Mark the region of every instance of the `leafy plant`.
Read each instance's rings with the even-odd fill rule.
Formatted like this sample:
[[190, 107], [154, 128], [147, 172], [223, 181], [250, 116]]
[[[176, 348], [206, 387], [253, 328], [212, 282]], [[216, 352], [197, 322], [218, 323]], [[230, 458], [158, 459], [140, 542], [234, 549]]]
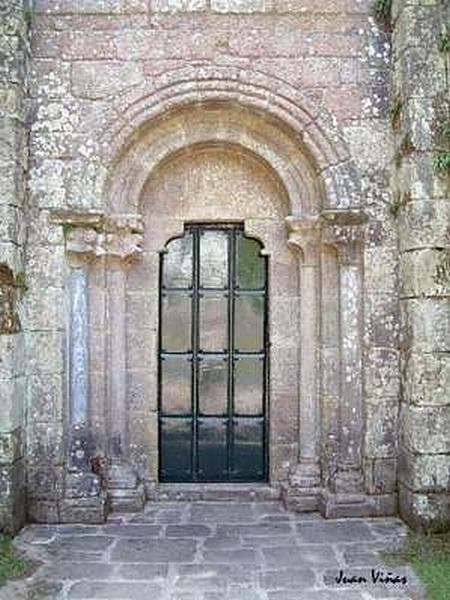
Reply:
[[63, 223], [62, 225], [64, 237], [65, 237], [66, 239], [69, 234], [75, 227], [72, 223]]
[[439, 41], [438, 46], [440, 52], [445, 53], [450, 52], [450, 33], [445, 33], [447, 34], [441, 34]]
[[433, 160], [433, 163], [436, 170], [442, 173], [450, 173], [450, 151], [442, 152], [436, 155]]
[[31, 566], [30, 562], [25, 560], [20, 557], [13, 546], [11, 538], [0, 534], [0, 585], [10, 578], [25, 575], [29, 570]]
[[398, 549], [384, 556], [389, 565], [395, 566], [410, 563], [417, 574], [426, 586], [429, 600], [442, 600], [448, 597], [448, 591], [450, 587], [450, 533], [448, 532], [434, 534], [430, 532], [418, 533], [411, 533]]
[[391, 18], [392, 0], [375, 0], [374, 9], [375, 18], [377, 19], [379, 23], [383, 24], [385, 26], [390, 27], [391, 23]]

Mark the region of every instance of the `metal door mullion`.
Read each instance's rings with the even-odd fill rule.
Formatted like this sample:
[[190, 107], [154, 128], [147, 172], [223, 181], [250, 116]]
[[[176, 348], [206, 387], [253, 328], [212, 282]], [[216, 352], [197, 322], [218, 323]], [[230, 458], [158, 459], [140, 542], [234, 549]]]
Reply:
[[198, 229], [193, 229], [193, 284], [192, 307], [192, 387], [191, 395], [192, 417], [191, 465], [192, 471], [192, 477], [195, 482], [198, 478], [198, 388], [199, 368], [198, 364], [199, 344], [199, 281], [200, 277], [199, 272], [200, 253], [199, 251], [200, 241], [199, 237], [200, 233]]
[[264, 266], [265, 280], [264, 291], [265, 295], [264, 302], [264, 321], [263, 338], [264, 348], [263, 371], [263, 447], [264, 455], [263, 474], [264, 480], [268, 480], [269, 460], [269, 454], [270, 424], [268, 416], [270, 413], [269, 401], [270, 402], [269, 388], [270, 376], [270, 365], [269, 358], [270, 354], [269, 331], [269, 281], [268, 279], [269, 275], [268, 260], [267, 256], [263, 258], [265, 262]]
[[228, 480], [231, 480], [234, 467], [233, 454], [234, 445], [233, 441], [234, 419], [234, 339], [235, 303], [234, 299], [235, 285], [235, 240], [236, 230], [229, 231], [229, 254], [228, 259], [229, 277], [228, 282], [229, 286], [228, 303], [229, 328], [228, 337], [228, 394], [227, 427], [227, 474]]

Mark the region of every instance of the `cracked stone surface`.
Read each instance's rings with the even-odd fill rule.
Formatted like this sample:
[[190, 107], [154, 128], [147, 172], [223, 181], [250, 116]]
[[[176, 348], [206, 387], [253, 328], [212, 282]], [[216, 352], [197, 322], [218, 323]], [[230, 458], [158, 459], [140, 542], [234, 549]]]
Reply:
[[[288, 512], [278, 502], [196, 502], [148, 503], [144, 513], [111, 516], [105, 526], [28, 525], [15, 540], [19, 548], [43, 564], [27, 579], [11, 583], [0, 591], [1, 600], [69, 600], [73, 599], [138, 600], [366, 600], [388, 598], [417, 599], [426, 598], [421, 585], [409, 566], [389, 568], [384, 564], [379, 552], [393, 548], [408, 531], [401, 521], [396, 518], [327, 520], [314, 513], [299, 514]], [[372, 583], [371, 569], [407, 578], [406, 585], [390, 583]], [[341, 569], [347, 577], [367, 578], [367, 583], [337, 584], [336, 579]]]

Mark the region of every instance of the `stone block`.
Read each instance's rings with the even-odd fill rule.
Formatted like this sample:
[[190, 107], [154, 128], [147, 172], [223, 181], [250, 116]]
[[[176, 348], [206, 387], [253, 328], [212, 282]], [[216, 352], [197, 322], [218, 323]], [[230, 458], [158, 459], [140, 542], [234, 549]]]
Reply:
[[27, 284], [32, 294], [37, 294], [48, 287], [63, 289], [68, 270], [63, 246], [45, 246], [33, 246], [28, 249], [29, 256], [27, 262]]
[[401, 445], [414, 454], [446, 454], [450, 453], [450, 436], [447, 434], [450, 429], [450, 406], [422, 407], [411, 405], [409, 406], [403, 406], [400, 416], [400, 425]]
[[24, 487], [14, 489], [14, 495], [4, 501], [3, 497], [0, 503], [0, 530], [4, 533], [14, 535], [23, 527], [26, 519], [25, 509], [26, 505], [26, 493]]
[[50, 524], [59, 522], [59, 506], [57, 500], [40, 500], [28, 499], [27, 504], [27, 520], [32, 523], [43, 523]]
[[141, 412], [157, 410], [157, 381], [156, 372], [149, 372], [148, 369], [131, 369], [127, 371], [127, 403], [131, 410]]
[[63, 487], [63, 471], [62, 467], [48, 467], [44, 465], [29, 466], [27, 473], [28, 478], [27, 485], [27, 490], [29, 501], [31, 504], [39, 500], [56, 502], [62, 495]]
[[[112, 59], [116, 58], [117, 52], [112, 34], [102, 33], [100, 36], [98, 32], [82, 31], [72, 31], [66, 33], [63, 38], [62, 45], [62, 55], [65, 59], [74, 60], [92, 59], [96, 60], [105, 59]], [[46, 31], [46, 36], [49, 34]]]
[[445, 298], [419, 298], [415, 299], [402, 299], [400, 302], [400, 321], [401, 325], [400, 336], [401, 347], [406, 350], [410, 349], [417, 351], [430, 353], [437, 352], [448, 352], [450, 349], [450, 302]]
[[441, 454], [437, 455], [413, 455], [404, 448], [399, 456], [399, 479], [410, 491], [418, 493], [450, 493], [450, 456]]
[[438, 199], [448, 199], [448, 184], [445, 177], [438, 177], [433, 163], [434, 153], [430, 152], [414, 153], [409, 156], [407, 161], [402, 165], [402, 169], [399, 175], [399, 182], [403, 190], [409, 190], [410, 194], [411, 200]]
[[[101, 524], [105, 522], [107, 510], [106, 497], [99, 496], [88, 500], [79, 498], [64, 499], [59, 502], [59, 522], [64, 523], [74, 523]], [[82, 543], [82, 548], [85, 547]]]
[[400, 376], [399, 369], [399, 351], [392, 349], [371, 347], [367, 352], [367, 361], [365, 381], [365, 390], [367, 395], [373, 397], [396, 397], [399, 393]]
[[124, 89], [140, 83], [143, 79], [143, 74], [142, 65], [130, 62], [104, 61], [78, 61], [72, 64], [72, 89], [73, 93], [76, 97], [89, 99], [101, 99], [110, 96], [114, 96]]
[[413, 492], [404, 485], [400, 483], [399, 488], [399, 501], [401, 517], [405, 520], [407, 524], [414, 528], [421, 528], [438, 531], [448, 529], [448, 524], [450, 520], [450, 497], [447, 492], [438, 494], [426, 494]]
[[37, 330], [41, 331], [63, 329], [65, 322], [66, 299], [63, 288], [59, 287], [43, 287], [33, 286], [26, 295], [25, 300], [25, 310], [24, 327], [29, 331]]
[[445, 248], [450, 246], [450, 232], [448, 225], [450, 218], [450, 204], [446, 198], [439, 200], [415, 200], [407, 203], [400, 212], [398, 219], [400, 238], [400, 251], [404, 252], [415, 249], [424, 248]]
[[388, 348], [396, 346], [398, 342], [399, 326], [399, 314], [398, 301], [395, 293], [378, 292], [370, 290], [365, 299], [366, 318], [365, 329], [365, 335], [370, 345]]
[[338, 347], [323, 347], [321, 352], [322, 376], [322, 393], [326, 396], [337, 396], [339, 393], [340, 369], [340, 352]]
[[147, 13], [147, 0], [103, 0], [100, 2], [97, 0], [61, 0], [55, 4], [54, 0], [36, 0], [34, 10], [38, 13], [61, 15], [73, 14], [74, 15], [80, 15], [85, 14], [89, 15], [104, 14], [122, 14]]
[[365, 283], [366, 289], [372, 293], [388, 293], [393, 296], [397, 295], [398, 283], [397, 269], [398, 259], [397, 247], [375, 246], [373, 247], [366, 247], [364, 253], [365, 275]]
[[400, 254], [400, 279], [401, 283], [400, 292], [401, 297], [450, 297], [450, 250], [446, 249], [429, 249], [414, 250]]
[[21, 426], [12, 431], [0, 433], [0, 465], [10, 465], [23, 457], [23, 432]]
[[389, 494], [396, 491], [397, 483], [397, 458], [366, 458], [364, 461], [364, 475], [365, 489], [368, 494]]
[[157, 12], [169, 13], [174, 12], [193, 12], [206, 10], [208, 8], [208, 4], [207, 0], [150, 0], [150, 12]]
[[325, 545], [317, 544], [319, 545], [306, 545], [297, 548], [287, 547], [272, 547], [262, 548], [262, 551], [265, 563], [272, 569], [283, 568], [297, 568], [300, 564], [306, 567], [318, 567], [322, 568], [338, 566], [337, 558], [331, 548]]
[[123, 539], [119, 539], [112, 551], [112, 560], [124, 562], [159, 563], [168, 561], [171, 562], [193, 562], [196, 550], [196, 544], [194, 540], [179, 539], [159, 540], [158, 544], [149, 544], [147, 540], [136, 538]]
[[42, 422], [56, 422], [60, 420], [62, 416], [63, 405], [64, 383], [61, 373], [40, 373], [38, 374], [30, 375], [27, 379], [26, 396], [29, 415], [33, 423]]
[[336, 523], [325, 521], [323, 522], [304, 522], [296, 524], [296, 528], [299, 544], [320, 543], [355, 542], [362, 540], [370, 541], [375, 539], [367, 524], [360, 521], [350, 521], [347, 523]]
[[60, 332], [45, 332], [35, 331], [26, 334], [26, 356], [29, 373], [38, 375], [53, 373], [58, 370], [63, 371], [64, 361], [64, 353], [63, 355], [64, 343], [63, 334]]
[[129, 600], [141, 600], [142, 598], [149, 597], [153, 600], [163, 600], [166, 595], [161, 586], [154, 583], [142, 582], [91, 581], [90, 581], [77, 581], [70, 589], [68, 593], [68, 598], [75, 599], [96, 598], [94, 597], [111, 599], [118, 598], [126, 598]]
[[42, 422], [36, 422], [28, 433], [27, 446], [27, 458], [30, 465], [40, 465], [61, 464], [63, 460], [63, 426], [62, 422], [52, 422], [48, 423]]
[[402, 358], [402, 378], [403, 398], [405, 402], [418, 405], [450, 405], [450, 400], [449, 394], [450, 386], [450, 356], [446, 353], [442, 352], [428, 353], [419, 350], [406, 351]]
[[411, 47], [402, 56], [401, 60], [397, 61], [396, 70], [396, 76], [397, 82], [402, 88], [402, 92], [405, 97], [415, 97], [431, 98], [436, 95], [441, 94], [446, 94], [445, 67], [445, 59], [438, 50], [437, 47], [427, 49], [425, 52], [423, 48]]
[[23, 376], [18, 376], [11, 379], [6, 379], [0, 378], [0, 397], [2, 401], [0, 405], [0, 431], [7, 430], [12, 430], [23, 425], [25, 412], [25, 380]]
[[272, 6], [271, 0], [211, 0], [211, 9], [214, 11], [224, 13], [248, 13], [269, 11]]

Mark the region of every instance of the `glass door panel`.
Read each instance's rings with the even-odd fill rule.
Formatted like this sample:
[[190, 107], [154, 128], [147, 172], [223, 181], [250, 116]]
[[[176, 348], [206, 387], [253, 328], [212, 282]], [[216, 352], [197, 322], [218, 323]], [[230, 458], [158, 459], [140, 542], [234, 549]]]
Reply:
[[264, 328], [265, 306], [265, 299], [263, 296], [245, 295], [238, 295], [235, 300], [235, 319], [234, 323], [235, 329], [235, 349], [241, 352], [259, 352], [264, 350]]
[[192, 305], [190, 297], [177, 294], [168, 294], [162, 297], [162, 350], [168, 352], [188, 352], [191, 348], [191, 327]]
[[205, 230], [200, 232], [200, 286], [203, 288], [217, 288], [222, 289], [228, 286], [228, 236], [226, 232], [218, 230]]
[[199, 412], [202, 416], [209, 415], [226, 415], [228, 407], [228, 363], [226, 359], [214, 359], [209, 358], [203, 359], [199, 363]]
[[227, 419], [208, 418], [210, 419], [198, 419], [198, 481], [220, 482], [228, 480], [228, 455], [227, 432]]
[[199, 299], [199, 350], [205, 352], [226, 352], [228, 344], [228, 298], [224, 296], [211, 296], [202, 294]]
[[264, 439], [264, 424], [262, 419], [247, 419], [242, 418], [234, 420], [233, 435], [233, 444], [232, 451], [234, 471], [233, 473], [235, 480], [246, 481], [256, 481], [261, 479], [264, 475], [265, 450]]
[[241, 225], [187, 225], [185, 236], [169, 242], [161, 263], [159, 369], [160, 376], [158, 392], [160, 447], [160, 481], [220, 482], [231, 481], [264, 481], [267, 476], [267, 347], [267, 260], [258, 241], [246, 237]]
[[160, 473], [163, 474], [163, 479], [169, 481], [191, 481], [193, 473], [192, 464], [192, 447], [193, 439], [192, 432], [193, 428], [191, 419], [168, 418], [160, 418]]
[[236, 415], [262, 415], [264, 407], [264, 379], [264, 360], [260, 358], [242, 358], [235, 360], [234, 371], [234, 411]]
[[161, 410], [164, 415], [177, 414], [190, 414], [192, 397], [191, 390], [191, 362], [184, 358], [172, 357], [161, 359]]

